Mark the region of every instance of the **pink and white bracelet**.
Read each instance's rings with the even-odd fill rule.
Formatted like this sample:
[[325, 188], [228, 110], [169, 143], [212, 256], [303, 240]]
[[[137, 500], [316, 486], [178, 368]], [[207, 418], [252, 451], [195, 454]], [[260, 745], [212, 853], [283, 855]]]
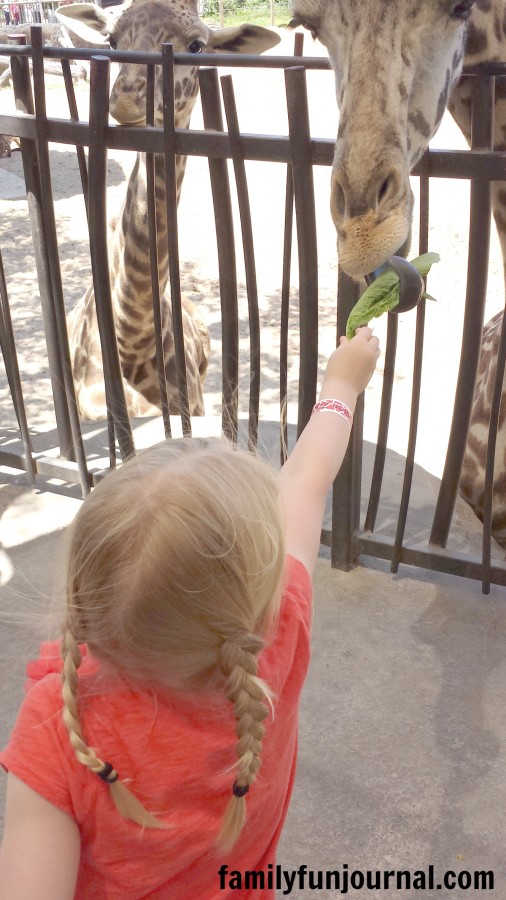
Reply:
[[325, 399], [317, 402], [314, 406], [312, 411], [312, 415], [317, 412], [332, 412], [342, 417], [348, 424], [351, 430], [353, 422], [353, 416], [348, 406], [339, 400], [333, 399]]

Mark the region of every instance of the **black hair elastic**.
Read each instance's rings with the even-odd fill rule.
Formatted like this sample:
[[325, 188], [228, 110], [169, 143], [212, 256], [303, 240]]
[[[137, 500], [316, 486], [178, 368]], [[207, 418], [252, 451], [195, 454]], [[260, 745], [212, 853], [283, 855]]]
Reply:
[[233, 795], [236, 797], [241, 798], [246, 795], [249, 790], [249, 785], [241, 786], [234, 782], [232, 789]]
[[109, 784], [111, 784], [117, 781], [119, 777], [111, 763], [106, 762], [101, 770], [95, 773], [101, 780]]

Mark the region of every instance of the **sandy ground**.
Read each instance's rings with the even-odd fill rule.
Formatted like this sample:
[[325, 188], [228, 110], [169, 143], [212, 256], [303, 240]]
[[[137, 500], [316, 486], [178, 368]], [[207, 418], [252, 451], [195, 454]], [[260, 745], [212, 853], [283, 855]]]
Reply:
[[[465, 290], [469, 184], [450, 180], [434, 180], [431, 189], [431, 224], [429, 248], [440, 253], [443, 261], [431, 273], [429, 289], [439, 302], [428, 304], [420, 430], [416, 461], [436, 477], [442, 473], [459, 359]], [[25, 197], [15, 197], [17, 181], [9, 183], [7, 175], [23, 176], [20, 152], [0, 161], [4, 187], [0, 201], [0, 236], [30, 425], [39, 428], [52, 428], [51, 397], [26, 201]], [[262, 320], [262, 413], [277, 417], [279, 397], [277, 371], [285, 180], [285, 167], [274, 163], [249, 163], [248, 170]], [[205, 397], [207, 413], [220, 411], [220, 315], [217, 259], [207, 161], [192, 157], [188, 162], [180, 207], [180, 249], [183, 287], [200, 306], [212, 336], [212, 356]], [[55, 145], [51, 149], [52, 176], [66, 304], [70, 310], [83, 294], [90, 279], [85, 213], [74, 149]], [[240, 125], [244, 132], [287, 134], [287, 122], [283, 72], [279, 71], [233, 71]], [[334, 230], [328, 207], [330, 169], [321, 166], [315, 172], [319, 251], [320, 347], [322, 365], [335, 340], [337, 262]], [[414, 312], [400, 317], [399, 349], [389, 445], [400, 454], [406, 451], [414, 332]], [[334, 138], [338, 119], [331, 71], [307, 74], [312, 136]], [[132, 157], [127, 153], [110, 153], [108, 203], [112, 216], [121, 202]], [[502, 307], [504, 291], [499, 247], [494, 230], [491, 254], [487, 319]], [[297, 320], [297, 267], [295, 258], [292, 275], [291, 360], [290, 379], [292, 387], [290, 413], [293, 419], [295, 411], [298, 347]], [[382, 362], [366, 393], [365, 439], [375, 441], [382, 372]], [[448, 115], [432, 146], [463, 149], [466, 143]], [[68, 115], [61, 83], [48, 78], [48, 115]], [[3, 426], [16, 424], [4, 373], [0, 371], [0, 419]], [[240, 281], [242, 346], [247, 354], [247, 312], [244, 304], [245, 280], [240, 251], [238, 253], [238, 276]], [[90, 85], [82, 81], [75, 85], [81, 117], [87, 117]], [[13, 108], [10, 89], [0, 90], [0, 111]], [[287, 34], [275, 53], [292, 53], [293, 37]], [[242, 409], [247, 409], [247, 369], [245, 365], [241, 391]], [[324, 51], [308, 39], [305, 52], [314, 55]], [[197, 106], [191, 124], [201, 128], [201, 112]], [[380, 338], [385, 334], [385, 320], [379, 320], [375, 329]], [[415, 226], [412, 255], [417, 255]]]

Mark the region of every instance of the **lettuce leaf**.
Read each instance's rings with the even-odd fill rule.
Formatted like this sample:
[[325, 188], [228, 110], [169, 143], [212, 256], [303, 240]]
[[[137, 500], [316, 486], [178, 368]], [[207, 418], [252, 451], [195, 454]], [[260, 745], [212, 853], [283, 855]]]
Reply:
[[[351, 311], [346, 325], [346, 336], [349, 340], [354, 336], [356, 329], [368, 324], [371, 319], [379, 316], [395, 307], [399, 302], [399, 277], [394, 271], [390, 270], [377, 277], [362, 295]], [[417, 270], [422, 277], [426, 277], [433, 264], [440, 261], [440, 256], [436, 253], [426, 253], [421, 256], [409, 261]]]

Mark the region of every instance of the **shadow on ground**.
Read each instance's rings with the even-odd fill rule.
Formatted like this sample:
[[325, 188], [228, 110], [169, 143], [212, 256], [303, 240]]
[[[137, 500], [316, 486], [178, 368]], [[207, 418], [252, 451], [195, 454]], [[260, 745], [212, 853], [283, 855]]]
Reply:
[[[505, 589], [493, 588], [491, 596], [481, 597], [478, 583], [401, 567], [400, 576], [391, 575], [380, 562], [345, 573], [332, 570], [327, 560], [320, 560], [315, 577], [315, 610], [312, 663], [301, 706], [299, 760], [295, 790], [279, 853], [278, 863], [287, 870], [305, 865], [315, 871], [353, 869], [421, 871], [435, 865], [437, 877], [446, 870], [491, 870], [495, 872], [496, 897], [506, 896], [504, 837], [506, 830], [506, 720], [504, 709], [506, 606]], [[57, 494], [41, 480], [35, 491], [17, 474], [0, 489], [3, 588], [0, 593], [0, 745], [6, 742], [23, 694], [24, 664], [35, 654], [39, 640], [49, 637], [48, 619], [64, 529], [81, 503], [78, 499]], [[302, 899], [308, 894], [296, 884], [290, 895]], [[442, 891], [423, 893], [431, 898], [448, 896]], [[323, 889], [318, 896], [336, 896], [336, 891]], [[374, 896], [391, 896], [391, 891], [377, 891]], [[0, 776], [0, 794], [6, 781]]]

